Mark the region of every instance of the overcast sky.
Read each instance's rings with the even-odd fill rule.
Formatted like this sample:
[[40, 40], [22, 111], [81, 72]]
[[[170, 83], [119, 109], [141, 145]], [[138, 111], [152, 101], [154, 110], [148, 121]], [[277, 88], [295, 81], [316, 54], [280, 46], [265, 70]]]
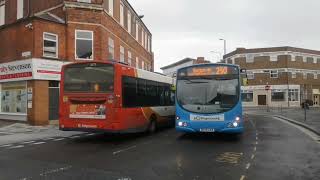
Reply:
[[138, 13], [145, 16], [143, 20], [153, 35], [153, 50], [155, 54], [155, 70], [160, 72], [159, 68], [187, 57], [194, 57], [203, 56], [207, 59], [216, 62], [219, 57], [218, 53], [210, 53], [210, 51], [218, 51], [223, 54], [223, 42], [218, 39], [223, 38], [227, 40], [227, 52], [233, 51], [237, 47], [251, 48], [277, 46], [292, 46], [320, 50], [320, 0], [128, 0]]

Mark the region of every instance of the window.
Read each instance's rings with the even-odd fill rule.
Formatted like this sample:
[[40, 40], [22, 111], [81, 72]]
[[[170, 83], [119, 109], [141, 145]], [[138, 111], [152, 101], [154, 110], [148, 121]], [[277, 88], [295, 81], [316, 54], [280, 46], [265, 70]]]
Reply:
[[58, 36], [56, 34], [46, 33], [47, 32], [43, 33], [43, 56], [46, 57], [54, 58], [58, 58]]
[[244, 92], [240, 95], [242, 95], [242, 101], [245, 102], [253, 102], [253, 92]]
[[314, 73], [314, 79], [318, 79], [318, 77], [317, 73]]
[[304, 56], [303, 58], [303, 62], [307, 62], [307, 57]]
[[296, 78], [296, 74], [297, 75], [295, 71], [292, 71], [291, 74], [293, 79]]
[[291, 61], [296, 61], [296, 56], [295, 55], [291, 55]]
[[145, 69], [145, 65], [143, 60], [142, 62], [141, 69], [145, 70], [143, 69]]
[[91, 31], [80, 30], [76, 30], [76, 59], [93, 60], [93, 32]]
[[114, 60], [114, 40], [113, 39], [109, 37], [108, 42], [108, 49], [109, 55], [108, 59]]
[[285, 92], [282, 92], [278, 90], [272, 90], [271, 95], [271, 100], [274, 101], [285, 101]]
[[254, 73], [252, 71], [248, 71], [247, 73], [247, 77], [249, 80], [253, 80], [254, 78]]
[[114, 12], [114, 0], [109, 0], [108, 3], [109, 13], [112, 17], [114, 14], [113, 15]]
[[139, 38], [139, 23], [137, 19], [136, 21], [136, 40], [140, 39]]
[[145, 33], [145, 35], [144, 42], [145, 40], [144, 45], [145, 49], [147, 49], [147, 33]]
[[24, 6], [24, 0], [17, 0], [17, 19], [19, 19], [23, 18], [23, 16], [24, 10], [23, 12]]
[[270, 73], [270, 77], [273, 78], [278, 78], [278, 70], [271, 70]]
[[307, 79], [307, 73], [305, 72], [303, 72], [303, 79]]
[[132, 64], [132, 55], [130, 51], [128, 51], [128, 63], [130, 67]]
[[246, 62], [249, 63], [253, 63], [254, 61], [254, 55], [252, 54], [246, 54]]
[[297, 89], [289, 89], [289, 98], [288, 96], [289, 100], [290, 101], [299, 101], [299, 90]]
[[133, 107], [137, 107], [160, 106], [173, 106], [174, 104], [174, 95], [171, 91], [170, 84], [166, 84], [153, 81], [136, 78], [123, 76], [122, 81], [123, 93], [123, 106], [128, 108]]
[[4, 5], [0, 5], [0, 26], [5, 24], [5, 5], [3, 4]]
[[139, 57], [136, 57], [136, 68], [139, 68]]
[[148, 51], [151, 52], [151, 37], [149, 35], [148, 40]]
[[317, 58], [313, 58], [313, 63], [316, 64], [317, 62]]
[[91, 0], [76, 0], [79, 2], [87, 3], [91, 3]]
[[20, 113], [24, 114], [27, 113], [27, 95], [26, 82], [12, 82], [8, 83], [2, 83], [1, 86], [1, 112], [10, 113]]
[[144, 48], [144, 30], [142, 28], [141, 32], [142, 30], [141, 43]]
[[125, 62], [125, 51], [123, 46], [120, 46], [120, 62]]
[[128, 31], [131, 35], [131, 29], [132, 28], [131, 24], [132, 26], [131, 21], [131, 14], [128, 9], [128, 15], [127, 13], [128, 22], [127, 20], [128, 24]]
[[124, 26], [124, 6], [121, 1], [120, 6], [120, 22], [121, 26]]

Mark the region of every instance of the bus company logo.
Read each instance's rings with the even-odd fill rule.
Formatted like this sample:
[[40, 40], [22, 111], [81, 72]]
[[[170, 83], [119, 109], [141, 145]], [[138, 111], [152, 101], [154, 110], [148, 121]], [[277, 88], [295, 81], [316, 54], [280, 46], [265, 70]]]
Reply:
[[224, 121], [224, 115], [220, 115], [208, 116], [195, 115], [191, 114], [190, 116], [190, 120], [195, 121]]
[[19, 71], [28, 70], [32, 68], [31, 64], [29, 63], [25, 64], [15, 65], [5, 65], [0, 67], [0, 71], [1, 73], [5, 73], [11, 71]]

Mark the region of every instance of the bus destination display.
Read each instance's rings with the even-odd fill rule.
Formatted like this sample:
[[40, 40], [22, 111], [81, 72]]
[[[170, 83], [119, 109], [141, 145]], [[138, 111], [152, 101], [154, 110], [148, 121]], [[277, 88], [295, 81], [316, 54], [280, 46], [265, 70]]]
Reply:
[[179, 76], [205, 76], [220, 75], [237, 74], [237, 68], [233, 67], [223, 66], [202, 66], [200, 67], [196, 67], [188, 68], [184, 71], [181, 71], [179, 74]]

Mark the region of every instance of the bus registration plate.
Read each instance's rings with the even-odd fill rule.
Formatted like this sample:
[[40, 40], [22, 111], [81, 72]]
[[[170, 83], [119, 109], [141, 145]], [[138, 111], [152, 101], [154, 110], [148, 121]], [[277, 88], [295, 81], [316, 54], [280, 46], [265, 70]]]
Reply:
[[215, 132], [215, 130], [211, 128], [203, 128], [199, 130], [201, 131], [199, 132]]

